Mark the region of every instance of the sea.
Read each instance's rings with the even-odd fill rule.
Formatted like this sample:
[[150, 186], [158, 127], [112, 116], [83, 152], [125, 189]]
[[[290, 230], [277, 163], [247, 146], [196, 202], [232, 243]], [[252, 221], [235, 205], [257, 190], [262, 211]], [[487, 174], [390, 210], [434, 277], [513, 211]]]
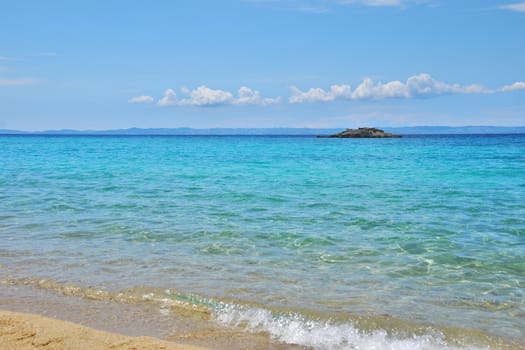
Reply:
[[234, 348], [231, 338], [245, 343], [237, 348], [294, 349], [525, 349], [525, 135], [408, 135], [399, 139], [333, 139], [304, 136], [80, 136], [0, 135], [0, 287], [4, 308], [20, 308], [23, 304], [54, 305], [77, 300], [85, 310], [111, 304], [103, 318], [108, 320], [120, 309], [135, 308], [132, 317], [161, 328], [174, 339], [196, 344], [205, 337], [210, 348]]

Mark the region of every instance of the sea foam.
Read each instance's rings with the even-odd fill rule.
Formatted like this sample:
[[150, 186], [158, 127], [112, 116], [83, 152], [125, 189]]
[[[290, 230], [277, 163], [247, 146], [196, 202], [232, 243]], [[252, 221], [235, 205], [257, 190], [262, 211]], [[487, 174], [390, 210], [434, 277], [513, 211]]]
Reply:
[[261, 332], [267, 333], [272, 339], [284, 343], [322, 350], [347, 350], [351, 349], [376, 350], [388, 349], [395, 350], [472, 350], [490, 349], [486, 347], [479, 347], [468, 345], [454, 345], [447, 343], [442, 334], [436, 331], [427, 335], [395, 336], [382, 329], [366, 332], [359, 329], [351, 323], [337, 324], [329, 321], [309, 320], [303, 316], [295, 313], [275, 314], [268, 310], [260, 308], [246, 308], [236, 305], [226, 305], [215, 313], [215, 318], [220, 325], [242, 328], [246, 331], [254, 333]]

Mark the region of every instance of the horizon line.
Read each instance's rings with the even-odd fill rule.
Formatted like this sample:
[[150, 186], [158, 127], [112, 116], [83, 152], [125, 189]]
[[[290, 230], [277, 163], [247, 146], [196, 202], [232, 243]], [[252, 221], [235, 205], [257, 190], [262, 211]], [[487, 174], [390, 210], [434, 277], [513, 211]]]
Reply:
[[[225, 135], [236, 136], [253, 136], [257, 135], [261, 136], [265, 135], [298, 136], [302, 135], [306, 136], [315, 135], [326, 131], [331, 133], [340, 130], [345, 130], [349, 128], [345, 127], [209, 127], [205, 128], [183, 127], [173, 127], [149, 128], [131, 127], [129, 128], [107, 129], [63, 129], [31, 130], [0, 129], [0, 135], [88, 135], [99, 136], [108, 135], [123, 136], [127, 135], [162, 136], [189, 136], [193, 135], [198, 136], [220, 136]], [[376, 127], [388, 131], [397, 131], [408, 135], [413, 134], [447, 134], [447, 132], [453, 134], [501, 134], [510, 133], [504, 131], [513, 131], [509, 134], [525, 134], [525, 125], [521, 126], [472, 125], [457, 126], [439, 125], [421, 125], [419, 126], [410, 126]], [[271, 133], [261, 133], [261, 131], [266, 131]]]

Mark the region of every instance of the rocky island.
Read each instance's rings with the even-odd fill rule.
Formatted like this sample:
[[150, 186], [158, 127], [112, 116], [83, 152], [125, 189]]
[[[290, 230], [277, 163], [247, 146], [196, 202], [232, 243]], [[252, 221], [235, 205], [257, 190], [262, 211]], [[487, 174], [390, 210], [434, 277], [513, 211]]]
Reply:
[[317, 136], [323, 138], [400, 138], [403, 136], [389, 133], [385, 133], [383, 130], [375, 128], [359, 128], [357, 129], [348, 129], [342, 132], [333, 135], [327, 136]]

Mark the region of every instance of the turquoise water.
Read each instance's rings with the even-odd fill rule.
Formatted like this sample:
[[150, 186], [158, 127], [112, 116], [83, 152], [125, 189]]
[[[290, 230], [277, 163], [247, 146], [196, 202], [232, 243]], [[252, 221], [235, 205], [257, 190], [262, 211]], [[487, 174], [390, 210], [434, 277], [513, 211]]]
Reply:
[[[324, 349], [384, 348], [401, 349], [445, 349], [468, 345], [473, 331], [525, 344], [525, 135], [521, 135], [475, 136], [416, 136], [399, 139], [319, 139], [311, 137], [102, 137], [0, 136], [0, 279], [6, 283], [23, 283], [82, 293], [130, 297], [140, 287], [141, 300], [192, 304], [207, 309], [221, 327], [242, 327], [247, 331], [265, 331], [278, 341]], [[447, 342], [448, 327], [466, 341], [459, 345]]]

